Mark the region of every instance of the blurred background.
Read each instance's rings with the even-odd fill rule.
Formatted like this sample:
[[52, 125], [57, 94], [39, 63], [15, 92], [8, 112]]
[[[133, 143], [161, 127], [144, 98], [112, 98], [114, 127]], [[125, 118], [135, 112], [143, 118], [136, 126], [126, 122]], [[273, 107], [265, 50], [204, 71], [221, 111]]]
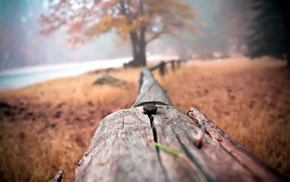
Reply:
[[[142, 67], [152, 65], [159, 61], [184, 60], [179, 69], [168, 69], [167, 75], [160, 76], [157, 71], [152, 73], [166, 91], [174, 106], [185, 112], [192, 106], [197, 108], [209, 117], [224, 131], [248, 150], [283, 175], [290, 177], [290, 102], [289, 41], [289, 7], [286, 0], [101, 0], [0, 0], [0, 181], [50, 181], [60, 169], [64, 170], [64, 181], [74, 181], [74, 172], [80, 159], [86, 151], [92, 136], [101, 120], [108, 115], [119, 110], [132, 107], [137, 95], [139, 74]], [[124, 86], [110, 84], [98, 85], [93, 83], [104, 75], [108, 75], [126, 82]], [[124, 62], [127, 67], [123, 70]]]
[[100, 37], [97, 41], [91, 42], [84, 46], [79, 46], [77, 49], [67, 44], [66, 37], [66, 29], [63, 28], [57, 32], [53, 33], [48, 37], [46, 37], [40, 34], [41, 26], [39, 22], [40, 16], [42, 14], [47, 14], [49, 10], [48, 7], [49, 0], [40, 1], [38, 0], [14, 0], [10, 1], [2, 0], [0, 2], [0, 33], [1, 39], [0, 43], [1, 59], [0, 69], [3, 70], [13, 68], [18, 68], [26, 66], [47, 65], [72, 62], [88, 61], [100, 59], [108, 59], [120, 57], [130, 56], [130, 52], [126, 48], [116, 49], [114, 41], [117, 37], [113, 34]]
[[[13, 0], [9, 1], [5, 0], [0, 0], [0, 70], [29, 66], [44, 65], [50, 65], [63, 63], [80, 62], [96, 60], [107, 59], [130, 57], [132, 54], [130, 42], [121, 42], [119, 36], [113, 31], [109, 32], [89, 41], [82, 45], [73, 45], [68, 42], [68, 27], [64, 25], [59, 27], [57, 31], [51, 31], [49, 36], [44, 36], [39, 33], [42, 29], [40, 22], [42, 14], [48, 16], [53, 14], [51, 6], [60, 2], [60, 0]], [[274, 26], [274, 30], [271, 30], [271, 37], [275, 35], [277, 40], [280, 36], [284, 36], [282, 10], [279, 6], [279, 2], [274, 3], [270, 0], [186, 0], [194, 9], [196, 14], [195, 19], [190, 20], [195, 27], [196, 31], [195, 33], [179, 30], [175, 36], [165, 35], [159, 37], [147, 47], [147, 55], [166, 54], [175, 54], [182, 58], [193, 58], [200, 56], [211, 58], [212, 55], [217, 57], [222, 56], [247, 54], [249, 48], [249, 44], [252, 40], [248, 38], [254, 31], [258, 31], [257, 26], [263, 26], [263, 18], [272, 18], [270, 25]], [[68, 1], [80, 6], [91, 3], [93, 1], [81, 1], [76, 0]], [[269, 2], [272, 7], [267, 9]], [[279, 40], [282, 47], [283, 43], [283, 40]], [[268, 26], [264, 30], [272, 28]], [[263, 17], [257, 17], [259, 15]]]
[[[117, 1], [72, 0], [68, 1], [56, 0], [14, 0], [10, 1], [0, 0], [0, 89], [18, 88], [49, 79], [68, 76], [74, 76], [95, 69], [120, 66], [124, 63], [133, 60], [139, 59], [145, 63], [137, 63], [137, 66], [145, 66], [146, 60], [162, 59], [162, 56], [183, 59], [200, 59], [205, 60], [218, 59], [244, 55], [253, 58], [264, 56], [272, 56], [284, 60], [288, 51], [286, 37], [287, 11], [284, 7], [284, 18], [283, 15], [283, 1], [261, 0], [186, 0], [180, 3], [173, 1], [167, 4], [162, 0], [154, 2], [148, 1], [144, 4], [145, 9], [143, 14], [136, 10], [132, 10], [131, 15], [126, 17], [125, 21]], [[143, 55], [135, 55], [135, 45], [133, 39], [128, 38], [131, 32], [138, 32], [142, 27], [146, 28], [144, 46], [139, 43], [142, 48]], [[30, 68], [44, 64], [45, 67]], [[138, 2], [130, 6], [134, 9]], [[116, 60], [107, 62], [103, 60]], [[167, 5], [162, 8], [162, 3]], [[65, 63], [71, 63], [60, 66]]]

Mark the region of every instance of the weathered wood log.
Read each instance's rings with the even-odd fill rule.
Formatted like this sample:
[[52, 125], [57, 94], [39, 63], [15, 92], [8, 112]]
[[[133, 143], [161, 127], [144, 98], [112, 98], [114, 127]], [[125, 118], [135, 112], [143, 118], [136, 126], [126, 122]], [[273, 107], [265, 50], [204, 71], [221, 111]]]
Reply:
[[256, 181], [277, 181], [282, 180], [282, 177], [275, 171], [270, 167], [261, 161], [252, 154], [250, 153], [243, 147], [235, 141], [229, 136], [210, 120], [207, 116], [202, 113], [196, 108], [192, 107], [186, 114], [194, 120], [197, 123], [202, 126], [204, 126], [207, 132], [211, 138], [217, 142], [220, 148], [221, 148], [240, 164], [243, 168], [247, 170]]
[[[196, 109], [191, 110], [196, 121], [177, 109], [173, 106], [168, 106], [158, 105], [157, 113], [153, 115], [154, 119], [153, 127], [147, 115], [143, 113], [143, 106], [119, 111], [106, 117], [99, 125], [91, 141], [90, 147], [80, 162], [80, 166], [76, 175], [76, 181], [182, 181], [283, 181], [283, 179], [269, 168], [263, 164], [243, 149], [214, 125], [210, 120]], [[185, 154], [197, 167], [198, 171], [179, 158], [156, 148], [147, 141], [153, 139], [173, 150]], [[207, 133], [203, 136], [201, 149], [194, 145], [200, 131], [200, 123], [206, 123], [206, 129], [211, 133]], [[202, 174], [201, 178], [198, 173]]]
[[[139, 86], [139, 94], [136, 102], [132, 108], [118, 111], [108, 116], [101, 121], [92, 139], [88, 150], [80, 161], [76, 172], [75, 181], [154, 181], [199, 181], [203, 182], [222, 181], [287, 181], [273, 170], [244, 149], [227, 135], [203, 114], [194, 108], [191, 108], [187, 115], [176, 108], [172, 105], [164, 90], [153, 77], [150, 71], [159, 67], [152, 67], [148, 69], [143, 69], [140, 75]], [[160, 144], [172, 150], [171, 152], [161, 150]], [[148, 104], [154, 104], [155, 106], [148, 107]], [[156, 148], [150, 141], [153, 140]]]
[[175, 70], [175, 62], [177, 61], [172, 60], [171, 63], [171, 68], [174, 73]]
[[150, 68], [148, 69], [144, 69], [141, 71], [139, 79], [139, 93], [135, 103], [133, 106], [134, 107], [135, 107], [147, 104], [169, 105], [173, 105], [172, 104], [170, 100], [166, 94], [166, 92], [155, 79], [152, 75], [152, 73], [148, 70], [150, 69], [153, 70], [155, 70]]

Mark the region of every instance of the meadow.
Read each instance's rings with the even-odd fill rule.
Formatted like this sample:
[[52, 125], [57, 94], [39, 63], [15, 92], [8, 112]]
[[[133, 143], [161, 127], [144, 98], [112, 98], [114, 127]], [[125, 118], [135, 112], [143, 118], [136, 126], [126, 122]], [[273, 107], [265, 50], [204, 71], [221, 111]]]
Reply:
[[[91, 85], [95, 80], [105, 73], [89, 73], [76, 77], [57, 79], [37, 84], [24, 88], [0, 93], [0, 101], [9, 105], [0, 107], [0, 181], [48, 181], [52, 179], [59, 169], [65, 170], [64, 181], [73, 181], [74, 173], [79, 160], [87, 149], [91, 138], [100, 121], [109, 114], [121, 109], [130, 108], [137, 97], [138, 79], [141, 68], [134, 69], [119, 69], [109, 73], [113, 77], [130, 82], [131, 86]], [[211, 119], [223, 130], [260, 159], [267, 163], [283, 175], [290, 177], [290, 70], [286, 68], [286, 62], [266, 58], [258, 59], [253, 61], [242, 57], [215, 61], [204, 61], [194, 60], [181, 65], [181, 69], [174, 72], [170, 71], [166, 76], [162, 77], [155, 71], [154, 76], [166, 90], [169, 97], [176, 107], [185, 112], [192, 106], [197, 108]]]

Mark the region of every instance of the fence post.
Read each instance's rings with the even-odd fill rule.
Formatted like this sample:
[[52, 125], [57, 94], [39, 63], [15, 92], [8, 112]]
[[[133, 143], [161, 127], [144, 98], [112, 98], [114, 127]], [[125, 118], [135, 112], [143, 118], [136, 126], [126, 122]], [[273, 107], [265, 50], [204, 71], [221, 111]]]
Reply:
[[177, 60], [177, 69], [180, 69], [181, 61], [179, 60]]
[[175, 60], [171, 60], [171, 67], [173, 73], [175, 70]]
[[163, 61], [161, 61], [161, 63], [159, 67], [159, 73], [162, 77], [163, 76], [167, 73], [166, 67], [166, 63]]

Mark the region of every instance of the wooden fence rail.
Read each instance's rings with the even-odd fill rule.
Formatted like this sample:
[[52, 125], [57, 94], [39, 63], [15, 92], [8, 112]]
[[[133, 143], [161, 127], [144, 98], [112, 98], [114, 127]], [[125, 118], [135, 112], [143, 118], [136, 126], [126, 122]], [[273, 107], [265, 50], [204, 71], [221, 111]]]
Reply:
[[[151, 71], [162, 68], [166, 64], [162, 62], [157, 65], [141, 71], [139, 81], [139, 93], [135, 103], [132, 108], [121, 110], [111, 114], [101, 121], [91, 141], [89, 148], [80, 161], [75, 176], [75, 181], [151, 181], [155, 182], [168, 181], [199, 181], [203, 182], [220, 181], [287, 181], [265, 164], [248, 152], [219, 128], [209, 119], [196, 108], [190, 108], [187, 114], [182, 112], [173, 106], [165, 91], [153, 77]], [[179, 67], [174, 65], [172, 69]], [[175, 63], [170, 62], [171, 65]]]

